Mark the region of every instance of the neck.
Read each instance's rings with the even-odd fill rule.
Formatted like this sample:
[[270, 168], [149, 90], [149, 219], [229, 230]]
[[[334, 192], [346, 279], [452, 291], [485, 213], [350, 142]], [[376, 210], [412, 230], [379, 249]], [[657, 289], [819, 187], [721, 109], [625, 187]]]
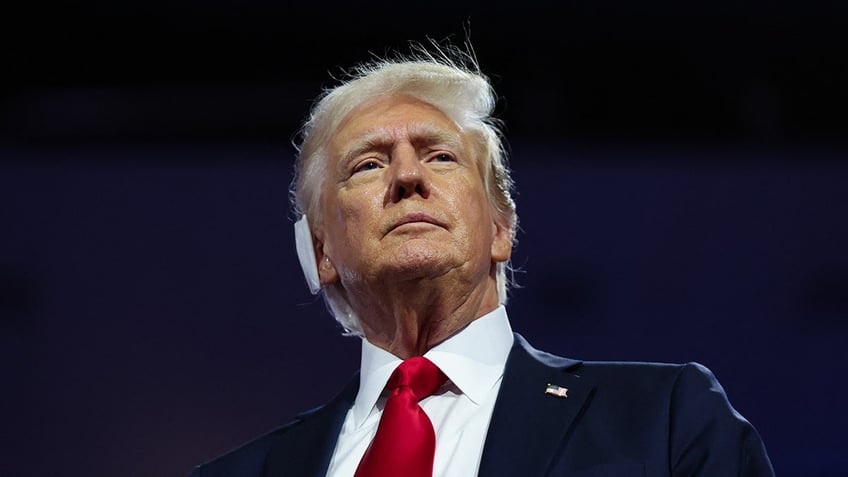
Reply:
[[417, 282], [405, 284], [397, 284], [390, 289], [372, 288], [380, 291], [379, 295], [370, 293], [349, 293], [351, 304], [359, 317], [366, 338], [373, 344], [403, 359], [421, 355], [462, 329], [476, 319], [494, 310], [499, 304], [496, 285], [494, 277], [488, 277], [487, 281], [461, 294], [454, 288], [447, 289], [436, 284]]

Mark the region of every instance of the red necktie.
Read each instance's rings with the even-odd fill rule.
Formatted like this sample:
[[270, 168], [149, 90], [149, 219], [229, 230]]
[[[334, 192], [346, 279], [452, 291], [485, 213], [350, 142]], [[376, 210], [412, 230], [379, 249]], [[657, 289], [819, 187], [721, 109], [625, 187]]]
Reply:
[[432, 477], [435, 446], [435, 434], [431, 421], [417, 402], [433, 393], [448, 379], [435, 364], [422, 357], [414, 357], [406, 360], [397, 367], [390, 378], [386, 387], [390, 392], [375, 436], [365, 453], [355, 473], [355, 477], [391, 477], [395, 476], [414, 477]]

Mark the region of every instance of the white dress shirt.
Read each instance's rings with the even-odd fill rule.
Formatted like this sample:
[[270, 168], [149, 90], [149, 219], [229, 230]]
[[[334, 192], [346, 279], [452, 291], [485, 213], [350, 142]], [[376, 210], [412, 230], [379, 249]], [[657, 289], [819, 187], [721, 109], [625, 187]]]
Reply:
[[[475, 320], [461, 331], [427, 352], [424, 356], [438, 366], [449, 379], [435, 394], [420, 401], [420, 405], [433, 423], [436, 439], [434, 466], [434, 477], [468, 477], [477, 475], [490, 419], [501, 383], [505, 364], [514, 339], [505, 308], [501, 306], [493, 311]], [[386, 400], [383, 390], [394, 369], [401, 363], [401, 359], [363, 339], [361, 361], [359, 392], [353, 405], [346, 415], [327, 473], [327, 477], [352, 477], [360, 461], [376, 432]]]

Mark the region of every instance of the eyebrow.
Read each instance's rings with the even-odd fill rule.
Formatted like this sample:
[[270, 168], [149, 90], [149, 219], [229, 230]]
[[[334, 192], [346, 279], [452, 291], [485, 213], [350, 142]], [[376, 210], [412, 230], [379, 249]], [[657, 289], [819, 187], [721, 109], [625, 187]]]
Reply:
[[[463, 150], [464, 146], [460, 136], [457, 132], [425, 123], [426, 124], [414, 124], [409, 127], [409, 134], [412, 144], [416, 147], [439, 145], [443, 145], [456, 151]], [[342, 163], [347, 163], [358, 155], [371, 151], [390, 148], [394, 142], [394, 138], [388, 130], [382, 128], [367, 133], [353, 141], [352, 145], [342, 155]]]

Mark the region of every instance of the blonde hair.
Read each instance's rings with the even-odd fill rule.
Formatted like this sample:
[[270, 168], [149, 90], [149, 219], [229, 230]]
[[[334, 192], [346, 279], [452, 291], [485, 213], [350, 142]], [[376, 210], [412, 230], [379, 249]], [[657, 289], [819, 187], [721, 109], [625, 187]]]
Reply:
[[[296, 218], [306, 214], [313, 225], [322, 223], [320, 212], [321, 184], [327, 173], [328, 160], [326, 146], [330, 138], [344, 118], [358, 106], [376, 98], [397, 95], [407, 95], [428, 103], [439, 109], [472, 137], [478, 154], [477, 162], [490, 203], [502, 221], [515, 231], [517, 223], [515, 204], [511, 196], [513, 185], [497, 119], [491, 117], [497, 100], [490, 82], [480, 71], [472, 50], [467, 52], [455, 47], [433, 44], [431, 49], [415, 44], [411, 55], [377, 60], [356, 66], [338, 86], [325, 90], [316, 100], [301, 131], [290, 198]], [[330, 311], [349, 334], [362, 335], [358, 320], [345, 295], [344, 287], [337, 283], [323, 288], [324, 297]], [[509, 263], [498, 263], [496, 277], [499, 300], [505, 304], [507, 297]]]

